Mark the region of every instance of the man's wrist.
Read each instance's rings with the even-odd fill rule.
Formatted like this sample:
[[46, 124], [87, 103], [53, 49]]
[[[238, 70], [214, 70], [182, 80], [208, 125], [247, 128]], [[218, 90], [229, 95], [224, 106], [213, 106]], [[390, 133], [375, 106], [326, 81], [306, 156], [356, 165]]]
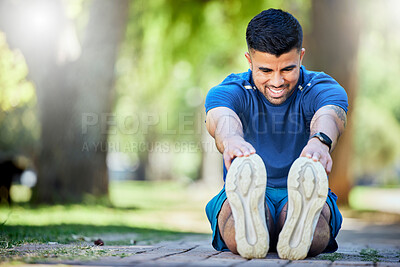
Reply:
[[242, 140], [244, 141], [243, 137], [239, 135], [230, 135], [228, 136], [227, 136], [223, 139], [222, 143], [225, 149], [228, 145], [228, 143], [232, 141], [233, 139]]
[[319, 140], [322, 143], [328, 147], [329, 151], [331, 150], [332, 145], [332, 141], [325, 133], [321, 132], [318, 132], [314, 134], [310, 137], [310, 140], [315, 139]]

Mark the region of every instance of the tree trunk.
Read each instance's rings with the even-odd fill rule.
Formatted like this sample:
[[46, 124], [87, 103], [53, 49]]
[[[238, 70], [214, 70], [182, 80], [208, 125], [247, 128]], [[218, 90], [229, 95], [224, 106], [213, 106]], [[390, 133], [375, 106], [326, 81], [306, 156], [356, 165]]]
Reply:
[[[60, 48], [64, 45], [61, 40], [61, 34], [68, 24], [61, 1], [48, 0], [44, 1], [30, 1], [29, 4], [10, 1], [0, 1], [0, 10], [6, 10], [11, 15], [0, 21], [0, 28], [5, 31], [7, 39], [11, 47], [19, 48], [25, 57], [29, 70], [29, 78], [35, 83], [37, 94], [40, 120], [41, 124], [41, 144], [37, 163], [38, 179], [37, 189], [34, 195], [34, 201], [40, 203], [80, 202], [86, 194], [92, 194], [96, 196], [107, 196], [108, 190], [108, 178], [106, 162], [108, 125], [107, 121], [111, 122], [113, 118], [108, 116], [111, 110], [112, 92], [114, 76], [114, 65], [116, 60], [118, 44], [123, 36], [127, 17], [128, 1], [124, 0], [115, 1], [97, 0], [92, 2], [89, 21], [86, 29], [80, 57], [71, 61], [65, 59], [60, 61]], [[45, 6], [52, 7], [51, 11], [55, 13], [54, 18], [54, 30], [47, 33], [45, 38], [39, 38], [25, 39], [28, 34], [31, 21], [23, 19], [23, 15]]]
[[221, 189], [224, 183], [223, 180], [223, 165], [222, 156], [216, 147], [215, 141], [208, 132], [204, 123], [201, 134], [203, 148], [202, 151], [201, 178], [202, 182], [210, 188], [216, 188], [219, 190]]
[[352, 181], [351, 166], [353, 152], [352, 129], [352, 112], [354, 109], [357, 85], [357, 54], [359, 42], [359, 26], [357, 10], [355, 1], [341, 0], [334, 1], [328, 0], [313, 0], [312, 5], [312, 30], [309, 36], [306, 37], [307, 46], [306, 66], [310, 69], [323, 71], [335, 78], [345, 89], [348, 95], [349, 101], [348, 122], [346, 130], [332, 155], [334, 164], [332, 172], [330, 175], [330, 187], [339, 197], [338, 202], [342, 204], [348, 204], [348, 194], [351, 188]]

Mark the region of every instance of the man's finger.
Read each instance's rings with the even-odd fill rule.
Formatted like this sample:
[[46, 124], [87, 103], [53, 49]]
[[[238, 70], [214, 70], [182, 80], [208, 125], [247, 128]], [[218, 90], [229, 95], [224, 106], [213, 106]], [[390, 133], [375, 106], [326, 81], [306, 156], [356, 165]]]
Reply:
[[254, 154], [256, 151], [252, 145], [248, 143], [247, 148], [249, 150], [250, 154]]
[[319, 161], [321, 156], [320, 155], [318, 152], [315, 152], [312, 157], [312, 160], [317, 161]]
[[229, 157], [230, 155], [231, 159], [235, 157], [239, 157], [243, 156], [242, 151], [241, 153], [240, 149], [237, 148], [229, 152]]
[[326, 170], [327, 174], [331, 174], [329, 173], [331, 172], [333, 163], [332, 160], [328, 160], [327, 166]]
[[254, 147], [249, 143], [247, 143], [249, 151], [250, 151], [250, 154], [252, 154], [256, 153], [256, 151]]
[[232, 159], [228, 153], [224, 153], [223, 157], [224, 159], [226, 169], [229, 170], [231, 163], [231, 162]]
[[250, 155], [250, 151], [246, 145], [242, 144], [240, 148], [242, 153], [243, 153], [244, 156], [248, 156]]
[[244, 155], [243, 154], [241, 150], [239, 149], [235, 149], [234, 152], [234, 156], [240, 157]]

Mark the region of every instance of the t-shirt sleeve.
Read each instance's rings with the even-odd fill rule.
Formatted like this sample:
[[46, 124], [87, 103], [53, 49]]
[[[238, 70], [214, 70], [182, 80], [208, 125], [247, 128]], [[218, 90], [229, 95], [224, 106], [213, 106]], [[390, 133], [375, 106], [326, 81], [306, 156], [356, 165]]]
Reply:
[[210, 89], [206, 97], [205, 104], [206, 114], [210, 110], [217, 107], [226, 107], [232, 110], [237, 114], [243, 113], [246, 101], [246, 95], [244, 89], [239, 84], [233, 83], [228, 83], [226, 84], [221, 84]]
[[314, 114], [317, 110], [324, 106], [329, 105], [333, 105], [341, 107], [347, 114], [348, 108], [348, 99], [347, 94], [343, 87], [337, 82], [327, 74], [323, 73], [316, 78], [311, 81], [309, 85], [310, 87], [305, 95], [305, 107], [307, 111]]

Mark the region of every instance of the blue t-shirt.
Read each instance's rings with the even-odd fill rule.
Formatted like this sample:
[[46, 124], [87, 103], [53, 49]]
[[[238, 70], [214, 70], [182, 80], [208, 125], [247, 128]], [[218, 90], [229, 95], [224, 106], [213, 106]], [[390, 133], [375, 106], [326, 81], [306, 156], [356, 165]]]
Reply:
[[[347, 93], [331, 76], [321, 72], [308, 71], [301, 65], [299, 80], [292, 95], [283, 103], [279, 105], [272, 105], [256, 87], [252, 79], [251, 70], [243, 73], [229, 75], [222, 83], [214, 87], [208, 92], [205, 103], [206, 112], [217, 107], [227, 107], [234, 111], [239, 117], [243, 125], [244, 139], [252, 145], [263, 160], [266, 167], [269, 187], [287, 187], [287, 176], [292, 163], [299, 157], [301, 152], [309, 140], [311, 119], [317, 110], [326, 105], [335, 105], [341, 107], [346, 113], [348, 109]], [[224, 163], [224, 182], [227, 173]]]

